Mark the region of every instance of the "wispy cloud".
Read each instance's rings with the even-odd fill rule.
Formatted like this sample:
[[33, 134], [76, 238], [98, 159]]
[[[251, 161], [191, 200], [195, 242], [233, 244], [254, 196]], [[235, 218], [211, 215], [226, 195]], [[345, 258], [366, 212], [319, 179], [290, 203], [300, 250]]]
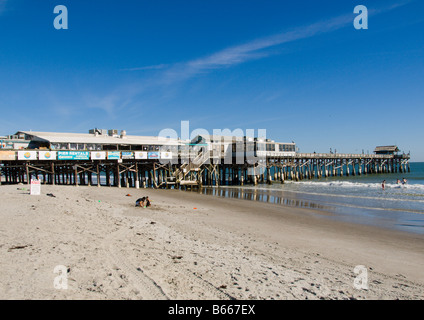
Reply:
[[[230, 47], [217, 52], [205, 57], [193, 60], [180, 65], [175, 66], [175, 69], [184, 72], [181, 76], [183, 78], [216, 69], [228, 67], [254, 60], [267, 57], [275, 53], [275, 51], [271, 52], [269, 49], [275, 48], [284, 44], [300, 40], [309, 38], [341, 29], [348, 26], [352, 26], [354, 18], [353, 12], [348, 14], [342, 15], [328, 20], [316, 22], [309, 25], [299, 27], [274, 35], [253, 40], [244, 44]], [[385, 7], [369, 10], [370, 16], [387, 12], [406, 5], [415, 0], [405, 0], [388, 5]]]
[[287, 43], [302, 39], [308, 38], [316, 35], [338, 29], [352, 23], [352, 15], [335, 18], [329, 21], [319, 22], [311, 25], [298, 28], [282, 33], [267, 37], [254, 40], [250, 42], [241, 45], [230, 47], [215, 53], [209, 56], [188, 62], [186, 67], [197, 72], [207, 70], [226, 67], [269, 56], [270, 53], [263, 51], [271, 48]]
[[[149, 87], [161, 88], [170, 88], [170, 85], [188, 80], [201, 74], [206, 74], [219, 69], [227, 68], [254, 60], [262, 59], [281, 52], [280, 48], [285, 44], [310, 38], [331, 32], [336, 31], [348, 26], [353, 26], [354, 15], [353, 12], [330, 19], [295, 28], [273, 35], [256, 39], [239, 45], [232, 46], [203, 57], [184, 62], [169, 65], [163, 64], [133, 68], [121, 69], [127, 71], [160, 70], [153, 77], [149, 78], [147, 82]], [[109, 95], [108, 97], [99, 100], [95, 105], [106, 111], [108, 114], [112, 114], [115, 108], [119, 108], [123, 101], [118, 97]], [[369, 10], [369, 15], [375, 15], [390, 11], [410, 3], [413, 0], [405, 0], [382, 8]], [[139, 91], [132, 89], [132, 93], [136, 96], [146, 91], [146, 81], [140, 85]], [[128, 101], [128, 95], [125, 100]]]
[[158, 70], [163, 69], [169, 66], [168, 64], [158, 64], [160, 65], [155, 65], [140, 67], [130, 68], [126, 68], [120, 70], [122, 71], [137, 71], [154, 70]]
[[[280, 47], [285, 44], [309, 38], [341, 29], [348, 26], [352, 26], [354, 18], [353, 12], [330, 19], [291, 29], [284, 32], [250, 41], [243, 44], [230, 47], [224, 49], [207, 56], [186, 62], [173, 65], [164, 71], [162, 75], [164, 82], [169, 83], [180, 80], [186, 80], [194, 76], [210, 72], [217, 69], [227, 68], [233, 66], [251, 61], [268, 57], [279, 52], [273, 49]], [[393, 4], [384, 8], [369, 10], [369, 15], [375, 15], [395, 9], [408, 4], [411, 0], [405, 1]]]
[[116, 117], [116, 112], [122, 111], [124, 109], [131, 103], [133, 98], [137, 94], [128, 94], [128, 92], [124, 93], [124, 91], [118, 90], [113, 92], [112, 92], [105, 96], [101, 97], [96, 96], [92, 95], [86, 95], [83, 97], [85, 104], [87, 108], [103, 110], [110, 118]]

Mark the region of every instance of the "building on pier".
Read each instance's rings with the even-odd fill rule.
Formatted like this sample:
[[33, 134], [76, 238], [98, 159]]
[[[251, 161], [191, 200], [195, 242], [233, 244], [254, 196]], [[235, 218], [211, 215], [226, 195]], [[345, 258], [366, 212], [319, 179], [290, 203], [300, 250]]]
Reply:
[[0, 150], [0, 171], [2, 183], [29, 183], [32, 178], [41, 178], [43, 183], [58, 184], [140, 187], [156, 187], [215, 185], [243, 185], [247, 183], [257, 184], [263, 182], [270, 183], [335, 176], [404, 172], [409, 171], [409, 154], [401, 154], [397, 146], [377, 147], [373, 154], [309, 153], [298, 153], [294, 142], [282, 143], [269, 139], [257, 137], [214, 135], [199, 135], [191, 140], [171, 139], [159, 137], [127, 135], [125, 131], [98, 129], [92, 129], [87, 134], [20, 131], [16, 134], [29, 143], [25, 150]]
[[243, 161], [253, 158], [253, 159], [260, 158], [264, 159], [267, 157], [294, 157], [296, 146], [294, 142], [288, 143], [280, 143], [273, 140], [259, 137], [212, 135], [198, 135], [190, 141], [192, 146], [202, 146], [206, 147], [206, 150], [214, 152], [219, 155], [219, 158], [229, 159], [232, 161], [239, 159]]
[[397, 146], [393, 145], [394, 146], [377, 146], [374, 151], [375, 154], [386, 155], [397, 155], [400, 150], [399, 149]]
[[19, 133], [18, 133], [14, 135], [3, 136], [5, 137], [0, 137], [0, 149], [5, 150], [16, 150], [23, 149], [27, 148], [30, 142], [30, 140], [26, 138], [25, 134]]
[[137, 136], [127, 135], [124, 129], [118, 135], [118, 130], [104, 130], [92, 129], [89, 133], [85, 134], [81, 133], [67, 133], [45, 132], [20, 131], [16, 134], [24, 135], [29, 142], [28, 149], [69, 150], [94, 151], [115, 150], [136, 151], [166, 151], [170, 152], [177, 147], [185, 143], [177, 139], [169, 139], [161, 137], [149, 136]]

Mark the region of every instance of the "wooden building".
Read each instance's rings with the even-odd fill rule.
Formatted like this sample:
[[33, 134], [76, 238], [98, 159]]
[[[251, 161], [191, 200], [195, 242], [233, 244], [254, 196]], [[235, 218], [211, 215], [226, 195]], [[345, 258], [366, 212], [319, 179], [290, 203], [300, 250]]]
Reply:
[[395, 155], [400, 151], [398, 147], [394, 145], [392, 146], [377, 146], [374, 151], [375, 154], [394, 155]]

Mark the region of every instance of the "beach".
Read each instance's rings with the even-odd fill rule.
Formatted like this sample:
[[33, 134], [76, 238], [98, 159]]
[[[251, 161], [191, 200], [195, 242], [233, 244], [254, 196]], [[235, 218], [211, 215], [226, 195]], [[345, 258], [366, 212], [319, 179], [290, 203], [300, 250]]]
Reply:
[[[224, 198], [184, 191], [103, 187], [41, 185], [40, 196], [29, 195], [29, 185], [1, 185], [0, 190], [1, 199], [0, 214], [0, 299], [59, 299], [109, 300], [138, 299], [220, 300], [233, 299], [252, 300], [359, 299], [424, 299], [424, 235], [329, 219], [333, 212], [239, 199]], [[146, 194], [152, 201], [152, 206], [147, 208], [135, 207], [135, 201]], [[364, 269], [367, 276], [367, 289], [354, 285]], [[67, 280], [66, 287], [58, 288], [54, 283], [59, 275]], [[56, 266], [65, 266], [66, 274], [54, 273]], [[361, 273], [355, 272], [357, 266], [362, 266]]]

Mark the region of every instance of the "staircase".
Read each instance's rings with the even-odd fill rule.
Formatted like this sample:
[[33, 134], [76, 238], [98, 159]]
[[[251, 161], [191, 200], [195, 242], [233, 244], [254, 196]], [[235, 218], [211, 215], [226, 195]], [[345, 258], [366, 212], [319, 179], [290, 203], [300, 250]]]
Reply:
[[203, 152], [202, 150], [191, 162], [189, 162], [183, 163], [181, 166], [174, 171], [174, 178], [181, 184], [196, 184], [199, 182], [197, 181], [193, 181], [189, 179], [186, 179], [190, 172], [196, 171], [209, 159], [210, 155], [210, 151]]

